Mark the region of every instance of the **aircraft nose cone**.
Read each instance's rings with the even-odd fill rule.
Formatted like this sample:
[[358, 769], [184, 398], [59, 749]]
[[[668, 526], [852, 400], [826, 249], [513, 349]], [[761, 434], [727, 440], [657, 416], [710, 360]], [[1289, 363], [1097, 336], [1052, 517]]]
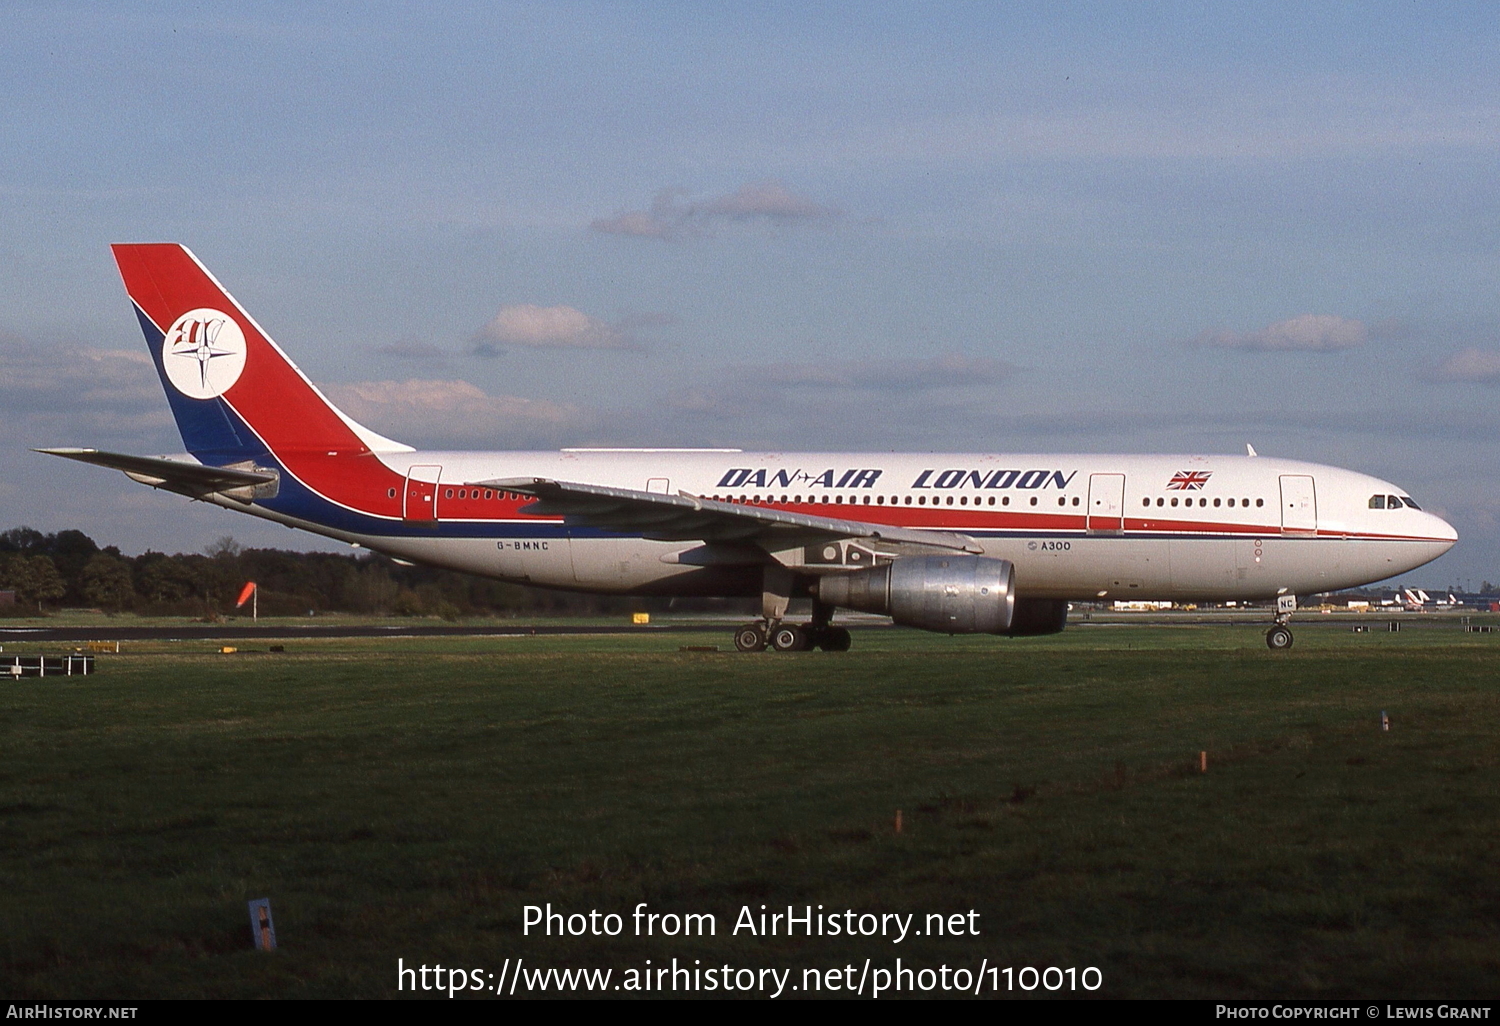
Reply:
[[1446, 547], [1450, 549], [1458, 539], [1457, 531], [1453, 526], [1443, 519], [1434, 515], [1429, 515], [1432, 522], [1432, 529], [1433, 537], [1443, 540], [1447, 543]]

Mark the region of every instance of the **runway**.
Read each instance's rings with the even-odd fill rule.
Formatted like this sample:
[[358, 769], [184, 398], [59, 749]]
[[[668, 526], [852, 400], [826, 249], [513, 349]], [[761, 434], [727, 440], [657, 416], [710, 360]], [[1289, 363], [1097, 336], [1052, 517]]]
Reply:
[[[730, 632], [747, 618], [730, 618], [635, 625], [622, 623], [469, 625], [395, 625], [325, 624], [258, 626], [200, 623], [142, 626], [46, 626], [0, 627], [0, 646], [7, 642], [76, 643], [95, 641], [169, 641], [398, 638], [566, 636]], [[1068, 628], [1192, 627], [1233, 625], [1262, 628], [1270, 621], [1267, 612], [1249, 610], [1211, 614], [1088, 614], [1069, 621]], [[1444, 615], [1412, 616], [1386, 614], [1377, 616], [1309, 617], [1292, 621], [1294, 630], [1347, 630], [1356, 623], [1370, 630], [1384, 633], [1394, 621], [1404, 630], [1457, 627], [1457, 617]], [[856, 631], [897, 629], [885, 618], [856, 614], [839, 618], [840, 625]]]
[[229, 625], [193, 624], [176, 626], [134, 626], [10, 627], [0, 628], [0, 642], [24, 642], [70, 643], [94, 641], [126, 641], [389, 638], [475, 637], [479, 636], [510, 637], [557, 635], [642, 634], [704, 631], [714, 627], [699, 624], [633, 625], [579, 625], [435, 626], [400, 625], [386, 626], [347, 625], [269, 626], [264, 627]]

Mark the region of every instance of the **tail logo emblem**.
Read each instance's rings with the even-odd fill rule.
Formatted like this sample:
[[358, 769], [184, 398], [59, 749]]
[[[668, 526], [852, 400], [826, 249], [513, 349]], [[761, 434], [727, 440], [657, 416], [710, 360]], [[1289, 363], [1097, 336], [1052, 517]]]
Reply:
[[236, 383], [244, 368], [247, 348], [242, 330], [234, 319], [221, 311], [209, 308], [198, 308], [180, 315], [166, 333], [163, 344], [162, 361], [167, 377], [179, 392], [196, 399], [209, 399], [221, 395]]

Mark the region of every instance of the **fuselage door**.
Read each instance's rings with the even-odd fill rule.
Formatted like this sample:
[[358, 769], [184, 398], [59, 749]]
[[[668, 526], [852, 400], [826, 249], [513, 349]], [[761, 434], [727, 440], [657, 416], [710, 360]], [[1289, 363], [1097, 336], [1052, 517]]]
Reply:
[[1091, 474], [1089, 480], [1087, 530], [1089, 534], [1119, 534], [1123, 532], [1125, 475], [1121, 474]]
[[405, 485], [403, 509], [403, 518], [410, 521], [430, 522], [437, 520], [437, 487], [442, 467], [434, 465], [414, 465], [409, 468]]
[[1302, 475], [1282, 475], [1280, 479], [1282, 534], [1315, 534], [1317, 530], [1317, 516], [1314, 477]]

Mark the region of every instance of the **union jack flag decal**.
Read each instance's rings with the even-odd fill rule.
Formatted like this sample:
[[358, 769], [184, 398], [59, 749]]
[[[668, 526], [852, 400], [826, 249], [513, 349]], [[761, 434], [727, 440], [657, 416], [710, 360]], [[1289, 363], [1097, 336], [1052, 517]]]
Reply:
[[1212, 471], [1179, 471], [1170, 480], [1166, 487], [1169, 490], [1201, 490], [1212, 475]]

